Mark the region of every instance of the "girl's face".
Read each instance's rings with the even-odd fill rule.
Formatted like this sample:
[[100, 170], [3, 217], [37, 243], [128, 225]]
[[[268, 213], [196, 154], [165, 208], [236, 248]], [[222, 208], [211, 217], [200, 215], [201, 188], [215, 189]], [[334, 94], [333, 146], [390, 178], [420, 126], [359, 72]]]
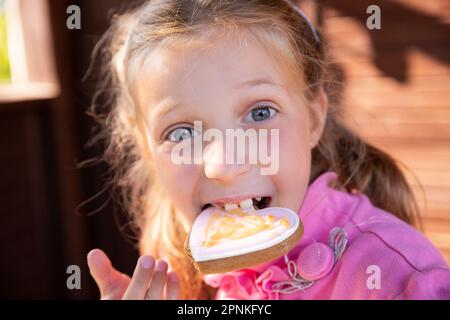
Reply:
[[[310, 174], [311, 150], [320, 140], [328, 101], [322, 91], [314, 103], [307, 107], [295, 79], [290, 76], [293, 68], [281, 63], [282, 59], [270, 54], [256, 41], [249, 38], [243, 43], [236, 38], [209, 40], [207, 49], [202, 45], [174, 45], [153, 51], [140, 71], [136, 94], [141, 108], [146, 111], [150, 153], [160, 181], [177, 209], [192, 223], [206, 204], [238, 203], [243, 199], [263, 197], [269, 206], [287, 207], [297, 212], [301, 206], [308, 184]], [[218, 129], [225, 136], [225, 130], [230, 129], [254, 130], [267, 129], [269, 135], [267, 150], [271, 151], [271, 129], [278, 129], [279, 137], [275, 150], [278, 154], [279, 163], [277, 173], [270, 175], [261, 175], [261, 163], [253, 164], [227, 164], [217, 151], [220, 146], [219, 141], [202, 141], [203, 154], [199, 163], [178, 164], [174, 161], [172, 151], [179, 143], [190, 144], [203, 138], [194, 129], [194, 121], [201, 121], [203, 132], [212, 128]]]

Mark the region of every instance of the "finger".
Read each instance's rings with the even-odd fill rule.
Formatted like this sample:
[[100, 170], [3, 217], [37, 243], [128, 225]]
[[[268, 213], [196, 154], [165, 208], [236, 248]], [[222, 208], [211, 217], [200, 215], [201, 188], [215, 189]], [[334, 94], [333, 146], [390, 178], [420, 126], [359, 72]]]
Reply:
[[101, 249], [94, 249], [89, 252], [87, 256], [87, 261], [90, 273], [94, 279], [99, 289], [101, 299], [121, 299], [130, 282], [130, 277], [127, 275], [120, 272], [113, 267], [109, 258]]
[[146, 299], [151, 300], [158, 300], [162, 299], [162, 296], [167, 276], [168, 263], [163, 260], [158, 260], [156, 264], [155, 270], [146, 296]]
[[169, 272], [167, 276], [167, 281], [165, 289], [165, 296], [167, 300], [175, 300], [179, 299], [179, 294], [180, 290], [179, 281], [177, 274], [174, 272]]
[[124, 295], [123, 300], [139, 300], [144, 299], [153, 271], [154, 267], [154, 259], [150, 256], [143, 256], [139, 258], [135, 269], [130, 283]]
[[107, 256], [102, 250], [98, 249], [93, 249], [88, 253], [87, 257], [87, 261], [90, 273], [99, 288], [101, 296], [104, 296], [111, 282], [111, 271], [113, 268], [111, 262]]

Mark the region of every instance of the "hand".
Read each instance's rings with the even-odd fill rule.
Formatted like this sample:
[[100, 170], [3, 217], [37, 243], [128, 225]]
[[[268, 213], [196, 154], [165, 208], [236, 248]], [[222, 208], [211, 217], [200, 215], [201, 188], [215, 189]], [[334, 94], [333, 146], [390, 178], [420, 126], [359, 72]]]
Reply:
[[120, 272], [113, 267], [109, 259], [105, 253], [99, 249], [95, 249], [90, 251], [87, 257], [87, 261], [90, 272], [100, 290], [100, 296], [102, 300], [115, 300], [119, 299], [130, 300], [158, 300], [162, 299], [175, 300], [179, 298], [179, 281], [176, 273], [172, 272], [167, 273], [168, 265], [164, 260], [155, 261], [153, 257], [149, 256], [142, 256], [139, 258], [135, 269], [132, 278], [127, 275]]

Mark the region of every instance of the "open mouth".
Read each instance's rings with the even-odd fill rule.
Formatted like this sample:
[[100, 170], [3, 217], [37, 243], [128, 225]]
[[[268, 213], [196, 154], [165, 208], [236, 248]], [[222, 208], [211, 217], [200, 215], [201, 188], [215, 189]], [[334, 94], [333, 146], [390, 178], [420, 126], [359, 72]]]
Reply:
[[208, 203], [202, 206], [201, 211], [205, 210], [209, 207], [214, 206], [226, 211], [229, 211], [240, 208], [243, 211], [260, 210], [269, 207], [271, 202], [272, 198], [268, 196], [258, 197], [250, 198], [242, 200], [238, 203], [232, 203], [216, 204]]

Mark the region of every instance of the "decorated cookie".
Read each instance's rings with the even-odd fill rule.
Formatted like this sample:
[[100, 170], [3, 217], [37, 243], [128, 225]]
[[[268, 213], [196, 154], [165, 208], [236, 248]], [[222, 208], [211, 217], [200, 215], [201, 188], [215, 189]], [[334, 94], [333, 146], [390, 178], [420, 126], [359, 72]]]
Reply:
[[236, 206], [225, 208], [211, 206], [200, 213], [193, 225], [190, 233], [186, 241], [185, 248], [187, 254], [197, 269], [204, 274], [229, 272], [261, 264], [277, 258], [289, 252], [299, 241], [303, 233], [303, 227], [297, 214], [288, 208], [274, 207], [269, 207], [259, 210], [242, 210]]

